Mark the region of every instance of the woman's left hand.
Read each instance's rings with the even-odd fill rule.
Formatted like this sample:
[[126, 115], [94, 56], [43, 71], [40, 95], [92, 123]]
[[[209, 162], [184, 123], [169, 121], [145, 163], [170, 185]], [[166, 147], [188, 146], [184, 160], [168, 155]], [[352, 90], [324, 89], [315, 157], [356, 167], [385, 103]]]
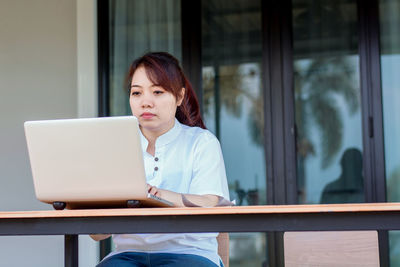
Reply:
[[[169, 201], [173, 203], [174, 203], [174, 205], [179, 207], [183, 207], [185, 206], [182, 200], [182, 194], [178, 193], [168, 190], [160, 189], [155, 186], [153, 186], [149, 184], [147, 184], [147, 191], [151, 194]], [[193, 203], [194, 204], [203, 207], [212, 207], [218, 204], [219, 199], [218, 196], [214, 195], [203, 195], [185, 194], [186, 199]]]

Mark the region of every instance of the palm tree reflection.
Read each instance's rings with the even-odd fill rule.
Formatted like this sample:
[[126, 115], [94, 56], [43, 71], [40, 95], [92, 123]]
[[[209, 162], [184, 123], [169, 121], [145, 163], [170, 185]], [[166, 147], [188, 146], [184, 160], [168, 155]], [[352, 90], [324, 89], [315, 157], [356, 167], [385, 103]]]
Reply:
[[345, 56], [332, 58], [319, 58], [311, 60], [305, 64], [295, 63], [295, 70], [294, 75], [295, 83], [295, 92], [296, 122], [298, 133], [297, 151], [299, 156], [304, 158], [311, 154], [315, 154], [315, 144], [312, 140], [310, 130], [311, 132], [313, 124], [317, 127], [321, 137], [321, 142], [319, 145], [322, 151], [321, 156], [321, 165], [324, 169], [331, 164], [334, 157], [341, 148], [343, 136], [343, 123], [341, 115], [342, 107], [338, 106], [337, 96], [342, 96], [346, 103], [351, 115], [357, 112], [359, 108], [359, 89], [357, 85], [354, 81], [354, 69]]
[[[294, 66], [295, 92], [295, 111], [297, 130], [297, 166], [299, 198], [301, 203], [305, 203], [305, 197], [304, 185], [306, 177], [305, 167], [307, 158], [316, 154], [316, 144], [319, 148], [320, 154], [321, 169], [325, 169], [331, 165], [335, 157], [342, 147], [343, 135], [343, 120], [342, 115], [344, 106], [340, 104], [340, 97], [344, 100], [350, 115], [354, 115], [359, 110], [360, 104], [358, 83], [355, 79], [356, 75], [351, 60], [348, 56], [338, 56], [329, 58], [316, 58], [307, 60], [297, 61]], [[317, 138], [311, 134], [314, 129], [318, 130], [320, 143], [316, 143]]]
[[[301, 194], [305, 176], [305, 162], [308, 157], [316, 154], [316, 145], [320, 147], [321, 168], [329, 167], [342, 146], [343, 136], [343, 120], [342, 115], [343, 107], [338, 102], [338, 97], [343, 97], [350, 115], [357, 113], [360, 105], [358, 83], [354, 81], [355, 71], [350, 59], [344, 55], [329, 58], [324, 57], [298, 61], [294, 63], [295, 109], [297, 132], [297, 141], [296, 145], [297, 151], [299, 189]], [[220, 110], [224, 109], [227, 113], [236, 118], [247, 116], [249, 134], [253, 143], [259, 146], [264, 146], [263, 132], [264, 121], [262, 89], [258, 88], [250, 88], [256, 84], [245, 83], [250, 78], [262, 79], [258, 76], [260, 65], [245, 72], [241, 65], [221, 66], [216, 70], [203, 73], [204, 107], [206, 114], [216, 113], [216, 124], [220, 124]], [[316, 128], [320, 135], [319, 142], [311, 134], [312, 128]], [[244, 104], [247, 100], [249, 104], [244, 114]], [[216, 102], [216, 89], [218, 98]]]

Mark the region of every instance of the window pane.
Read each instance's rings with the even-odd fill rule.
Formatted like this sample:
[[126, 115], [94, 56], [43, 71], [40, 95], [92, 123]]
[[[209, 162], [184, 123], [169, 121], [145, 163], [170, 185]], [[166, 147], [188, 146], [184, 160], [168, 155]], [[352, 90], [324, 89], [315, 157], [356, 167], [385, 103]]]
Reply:
[[110, 58], [110, 85], [110, 111], [112, 116], [125, 115], [131, 114], [127, 93], [125, 92], [124, 83], [128, 69], [133, 60], [147, 52], [152, 51], [164, 51], [172, 54], [179, 59], [181, 59], [181, 0], [109, 0], [109, 4]]
[[[238, 205], [254, 205], [266, 203], [266, 175], [264, 151], [263, 128], [264, 123], [261, 66], [262, 52], [261, 9], [261, 0], [247, 0], [231, 1], [209, 0], [202, 0], [202, 78], [204, 98], [204, 115], [207, 127], [219, 137], [224, 155], [231, 198], [236, 200]], [[266, 235], [262, 233], [231, 233], [230, 252], [230, 267], [261, 266], [266, 257]]]
[[385, 159], [387, 182], [387, 191], [388, 201], [400, 201], [400, 140], [400, 117], [397, 115], [400, 114], [400, 105], [398, 104], [400, 100], [400, 77], [398, 74], [400, 67], [400, 0], [380, 0], [381, 24], [381, 49], [382, 87], [383, 105], [384, 125]]
[[364, 191], [362, 169], [362, 142], [360, 96], [359, 67], [357, 23], [357, 9], [356, 0], [319, 1], [307, 0], [294, 0], [292, 13], [293, 19], [294, 71], [295, 106], [297, 133], [297, 157], [298, 199], [299, 203], [329, 203], [364, 202]]
[[[380, 0], [380, 5], [381, 61], [382, 89], [384, 130], [386, 179], [387, 191], [387, 202], [400, 202], [400, 142], [399, 138], [400, 134], [400, 119], [398, 115], [400, 112], [400, 107], [398, 104], [400, 100], [400, 77], [397, 72], [400, 68], [400, 0]], [[389, 231], [390, 249], [390, 262], [391, 266], [400, 266], [400, 231]]]
[[261, 80], [262, 39], [261, 26], [261, 1], [226, 1], [208, 0], [202, 2], [202, 63], [204, 99], [204, 116], [208, 128], [218, 136], [223, 149], [230, 188], [231, 197], [237, 199], [241, 205], [266, 203], [266, 185], [263, 131], [263, 102]]

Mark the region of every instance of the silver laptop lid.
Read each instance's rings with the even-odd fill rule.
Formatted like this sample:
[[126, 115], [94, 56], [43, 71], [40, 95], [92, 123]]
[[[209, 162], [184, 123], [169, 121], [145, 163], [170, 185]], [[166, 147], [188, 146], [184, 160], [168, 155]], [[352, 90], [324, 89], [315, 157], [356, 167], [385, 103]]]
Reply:
[[24, 124], [36, 195], [39, 200], [48, 203], [56, 201], [71, 202], [112, 202], [125, 201], [131, 199], [146, 199], [147, 195], [145, 174], [138, 123], [136, 117], [131, 116], [127, 117], [116, 117], [81, 119], [54, 120], [40, 121], [29, 121]]

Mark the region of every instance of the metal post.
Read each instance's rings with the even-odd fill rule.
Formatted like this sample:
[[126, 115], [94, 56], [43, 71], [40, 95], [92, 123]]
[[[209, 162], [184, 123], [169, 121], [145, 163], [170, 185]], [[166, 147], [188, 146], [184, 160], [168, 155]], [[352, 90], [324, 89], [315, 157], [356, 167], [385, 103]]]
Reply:
[[78, 267], [78, 235], [65, 235], [64, 250], [64, 257], [65, 267]]
[[100, 261], [111, 252], [111, 237], [108, 238], [100, 241]]

